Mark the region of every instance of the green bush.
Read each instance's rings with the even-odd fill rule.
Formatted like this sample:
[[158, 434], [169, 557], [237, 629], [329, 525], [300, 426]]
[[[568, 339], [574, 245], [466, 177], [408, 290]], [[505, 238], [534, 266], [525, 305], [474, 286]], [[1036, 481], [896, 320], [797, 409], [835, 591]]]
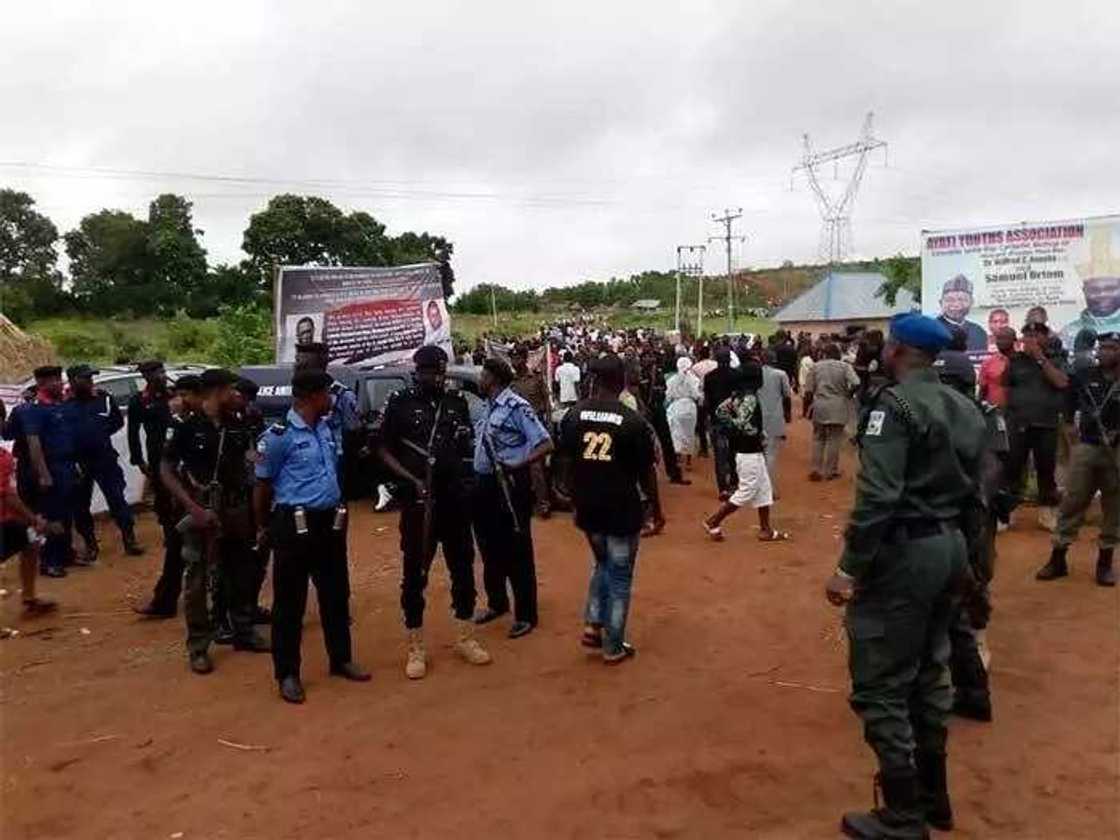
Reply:
[[234, 307], [222, 307], [217, 322], [217, 337], [210, 356], [211, 361], [230, 368], [250, 364], [265, 364], [271, 362], [274, 356], [271, 329], [271, 312], [266, 308], [250, 305], [242, 305]]
[[60, 358], [66, 362], [94, 362], [112, 359], [113, 349], [111, 342], [103, 337], [76, 329], [60, 329], [47, 336], [54, 346]]
[[181, 312], [173, 319], [168, 321], [165, 341], [166, 347], [166, 355], [170, 360], [191, 361], [204, 358], [211, 353], [219, 331], [217, 325], [210, 321], [191, 319]]

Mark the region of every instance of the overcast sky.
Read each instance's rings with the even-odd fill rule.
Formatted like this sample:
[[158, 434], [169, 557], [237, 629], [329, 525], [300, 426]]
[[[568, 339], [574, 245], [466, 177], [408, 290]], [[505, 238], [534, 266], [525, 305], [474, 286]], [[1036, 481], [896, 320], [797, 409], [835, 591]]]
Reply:
[[[872, 156], [853, 212], [854, 251], [864, 257], [917, 252], [920, 229], [1120, 213], [1120, 4], [1112, 0], [920, 2], [662, 2], [483, 0], [456, 2], [289, 2], [282, 0], [6, 3], [0, 33], [0, 184], [29, 191], [63, 231], [102, 206], [144, 214], [151, 196], [170, 190], [191, 198], [211, 261], [238, 260], [246, 218], [277, 191], [324, 195], [345, 209], [367, 209], [394, 231], [427, 229], [452, 239], [460, 290], [480, 282], [540, 287], [672, 266], [676, 244], [702, 242], [716, 231], [710, 213], [742, 206], [740, 265], [762, 266], [815, 259], [821, 223], [805, 180], [789, 181], [807, 131], [818, 149], [855, 141], [866, 111], [875, 111], [875, 132], [890, 148]], [[719, 272], [723, 260], [709, 251], [708, 271]]]

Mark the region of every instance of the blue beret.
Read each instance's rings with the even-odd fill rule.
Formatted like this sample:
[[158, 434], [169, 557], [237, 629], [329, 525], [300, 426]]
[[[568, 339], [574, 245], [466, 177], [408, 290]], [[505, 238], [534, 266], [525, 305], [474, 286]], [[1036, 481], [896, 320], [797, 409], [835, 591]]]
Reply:
[[952, 337], [946, 326], [932, 317], [914, 313], [905, 313], [894, 316], [890, 322], [890, 337], [893, 341], [932, 353], [938, 353], [950, 344]]

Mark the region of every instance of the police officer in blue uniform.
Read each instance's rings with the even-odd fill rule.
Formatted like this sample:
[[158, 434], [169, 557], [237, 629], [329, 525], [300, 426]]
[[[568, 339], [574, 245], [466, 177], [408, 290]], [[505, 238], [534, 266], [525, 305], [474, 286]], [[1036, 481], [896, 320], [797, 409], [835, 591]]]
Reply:
[[24, 475], [22, 491], [34, 511], [60, 527], [48, 534], [41, 555], [41, 574], [51, 577], [65, 577], [65, 565], [71, 562], [71, 538], [74, 496], [77, 484], [74, 426], [72, 416], [63, 398], [62, 372], [60, 366], [43, 366], [35, 370], [36, 399], [18, 414], [22, 442], [21, 450], [26, 451], [29, 469]]
[[[341, 382], [333, 379], [330, 387], [331, 409], [325, 420], [337, 444], [340, 460], [339, 480], [344, 499], [357, 496], [359, 479], [356, 474], [357, 460], [356, 456], [362, 445], [362, 425], [357, 394]], [[316, 342], [297, 344], [294, 371], [317, 370], [326, 372], [330, 358], [328, 345]]]
[[347, 552], [347, 512], [339, 485], [337, 444], [325, 420], [331, 410], [331, 378], [325, 371], [301, 370], [294, 374], [292, 382], [293, 405], [283, 423], [274, 424], [258, 441], [254, 499], [260, 551], [267, 543], [273, 551], [273, 629], [272, 634], [274, 673], [283, 700], [293, 703], [304, 703], [305, 694], [300, 678], [302, 622], [305, 611], [309, 578], [315, 583], [331, 674], [353, 681], [366, 682], [371, 677], [353, 661], [350, 628]]
[[515, 620], [509, 632], [510, 639], [530, 633], [538, 622], [535, 562], [531, 533], [532, 485], [529, 469], [531, 464], [547, 456], [553, 449], [553, 442], [530, 404], [512, 390], [513, 372], [508, 364], [496, 357], [484, 361], [480, 387], [488, 399], [487, 414], [478, 424], [474, 464], [478, 479], [475, 508], [475, 532], [483, 562], [488, 608], [476, 615], [475, 622], [483, 625], [509, 611], [508, 582], [513, 594]]
[[121, 411], [110, 394], [94, 386], [93, 377], [99, 371], [83, 363], [66, 369], [71, 392], [68, 402], [75, 423], [76, 451], [79, 474], [74, 510], [74, 527], [86, 544], [87, 559], [92, 562], [98, 554], [98, 546], [90, 507], [94, 483], [101, 489], [110, 513], [120, 530], [126, 554], [133, 556], [143, 555], [143, 550], [136, 542], [133, 513], [125, 498], [125, 479], [111, 437], [125, 425]]

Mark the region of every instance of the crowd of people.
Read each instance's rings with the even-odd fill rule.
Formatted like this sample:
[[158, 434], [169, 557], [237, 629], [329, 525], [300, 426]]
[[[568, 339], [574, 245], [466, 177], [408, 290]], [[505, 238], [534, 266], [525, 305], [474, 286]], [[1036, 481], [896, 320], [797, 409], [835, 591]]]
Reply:
[[[1082, 335], [1069, 358], [1047, 328], [1044, 311], [1016, 333], [1008, 325], [976, 373], [965, 335], [921, 315], [898, 316], [889, 331], [816, 336], [785, 334], [698, 339], [642, 329], [620, 330], [586, 319], [547, 324], [533, 339], [483, 343], [455, 361], [480, 367], [481, 416], [447, 385], [448, 355], [433, 345], [416, 351], [413, 385], [390, 396], [376, 434], [363, 442], [393, 480], [402, 552], [400, 603], [406, 640], [405, 676], [422, 680], [430, 663], [423, 632], [429, 574], [439, 547], [450, 577], [457, 655], [473, 666], [494, 660], [474, 628], [510, 615], [509, 638], [528, 637], [540, 623], [532, 521], [569, 506], [593, 560], [580, 643], [616, 666], [637, 652], [626, 632], [639, 540], [660, 534], [667, 524], [657, 477], [691, 485], [700, 459], [711, 459], [714, 510], [699, 525], [711, 540], [723, 540], [723, 521], [745, 506], [756, 511], [760, 543], [791, 540], [775, 519], [784, 442], [798, 393], [802, 417], [812, 423], [811, 482], [839, 479], [842, 450], [854, 440], [859, 451], [856, 497], [838, 567], [825, 589], [830, 602], [847, 607], [853, 706], [879, 759], [885, 807], [844, 817], [844, 830], [854, 837], [923, 837], [926, 825], [951, 826], [944, 762], [947, 714], [992, 720], [984, 643], [997, 532], [1026, 493], [1028, 460], [1033, 462], [1042, 522], [1053, 527], [1053, 551], [1036, 576], [1043, 582], [1070, 574], [1067, 554], [1096, 495], [1103, 509], [1095, 582], [1114, 586], [1113, 554], [1120, 517], [1117, 441], [1120, 436], [1120, 334]], [[350, 633], [347, 533], [349, 509], [339, 478], [358, 429], [356, 396], [326, 373], [324, 345], [297, 346], [290, 411], [268, 428], [253, 403], [256, 386], [226, 370], [213, 369], [169, 383], [160, 361], [140, 364], [146, 384], [127, 409], [130, 458], [147, 476], [163, 537], [163, 568], [150, 601], [136, 610], [149, 619], [173, 618], [182, 594], [188, 665], [198, 675], [213, 671], [212, 644], [227, 643], [240, 652], [271, 652], [279, 694], [287, 702], [304, 703], [300, 651], [309, 580], [315, 583], [331, 674], [358, 683], [371, 677], [354, 659]], [[101, 487], [127, 553], [142, 554], [110, 437], [125, 421], [109, 396], [92, 386], [94, 369], [80, 365], [66, 371], [50, 366], [35, 370], [35, 391], [3, 420], [14, 454], [0, 450], [4, 558], [20, 553], [24, 604], [35, 615], [56, 606], [36, 594], [35, 571], [54, 577], [96, 561], [98, 545], [89, 515], [90, 487]], [[475, 583], [475, 549], [481, 557], [485, 604], [480, 607]], [[271, 567], [272, 610], [259, 603]], [[75, 551], [72, 528], [85, 546]]]

